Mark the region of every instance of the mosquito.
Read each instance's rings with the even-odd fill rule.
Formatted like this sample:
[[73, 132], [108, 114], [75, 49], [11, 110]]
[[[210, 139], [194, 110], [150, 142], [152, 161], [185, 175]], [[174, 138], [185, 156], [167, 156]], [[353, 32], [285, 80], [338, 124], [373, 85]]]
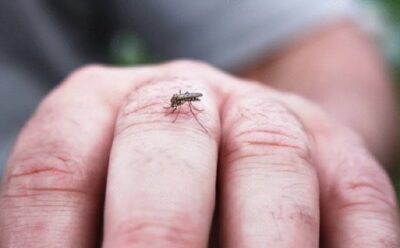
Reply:
[[204, 110], [197, 109], [192, 102], [199, 101], [201, 101], [200, 97], [204, 96], [203, 95], [202, 93], [191, 93], [187, 91], [188, 92], [182, 93], [180, 89], [178, 94], [173, 94], [173, 95], [170, 100], [170, 106], [164, 108], [168, 109], [172, 109], [172, 111], [168, 114], [170, 114], [174, 113], [178, 108], [178, 112], [173, 122], [174, 124], [177, 119], [180, 113], [181, 108], [183, 104], [188, 103], [190, 110], [192, 114], [198, 123], [204, 130], [207, 134], [207, 131], [205, 127], [201, 124], [193, 110], [194, 109], [200, 112]]

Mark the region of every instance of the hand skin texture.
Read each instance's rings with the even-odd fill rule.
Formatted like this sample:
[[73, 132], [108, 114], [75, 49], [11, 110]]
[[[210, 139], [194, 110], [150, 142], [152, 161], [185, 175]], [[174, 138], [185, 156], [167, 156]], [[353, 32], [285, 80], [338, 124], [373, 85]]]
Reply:
[[[218, 209], [217, 230], [220, 247], [320, 247], [338, 248], [355, 247], [399, 247], [400, 224], [394, 192], [389, 179], [380, 165], [368, 151], [359, 136], [327, 115], [315, 105], [298, 96], [277, 91], [257, 83], [243, 80], [225, 74], [198, 62], [178, 61], [156, 66], [129, 68], [115, 68], [99, 66], [89, 66], [76, 71], [46, 97], [20, 134], [9, 161], [0, 194], [0, 247], [91, 247], [101, 245], [105, 247], [207, 247], [214, 209]], [[182, 107], [179, 118], [173, 123], [176, 113], [168, 115], [165, 107], [172, 95], [180, 90], [203, 93], [203, 98], [194, 104], [203, 111], [197, 113], [197, 118], [208, 131], [205, 132], [190, 112], [187, 104]]]

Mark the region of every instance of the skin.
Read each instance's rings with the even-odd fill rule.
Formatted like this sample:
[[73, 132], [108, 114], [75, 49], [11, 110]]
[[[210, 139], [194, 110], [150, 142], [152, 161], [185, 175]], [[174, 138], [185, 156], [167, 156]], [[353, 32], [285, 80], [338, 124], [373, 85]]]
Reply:
[[[223, 247], [317, 247], [320, 241], [327, 247], [397, 247], [399, 243], [399, 217], [393, 189], [387, 176], [379, 164], [367, 150], [358, 135], [335, 121], [313, 104], [302, 98], [224, 74], [203, 64], [181, 61], [156, 66], [124, 69], [95, 66], [86, 67], [74, 73], [45, 99], [21, 133], [9, 161], [0, 196], [0, 247], [89, 247], [101, 244], [106, 247], [207, 247], [214, 207], [219, 211], [219, 243]], [[195, 104], [204, 111], [198, 113], [198, 118], [207, 130], [207, 134], [198, 124], [187, 108], [182, 108], [180, 118], [172, 124], [173, 116], [165, 114], [164, 106], [173, 93], [180, 89], [204, 93], [201, 101]]]
[[[161, 65], [123, 69], [100, 66], [87, 66], [76, 71], [46, 97], [20, 134], [10, 158], [0, 192], [0, 247], [91, 247], [101, 245], [105, 247], [207, 247], [214, 211], [218, 210], [214, 226], [220, 247], [320, 247], [400, 247], [400, 226], [397, 205], [392, 185], [381, 165], [375, 158], [365, 134], [322, 104], [322, 108], [300, 96], [276, 90], [256, 82], [233, 77], [201, 63], [186, 61], [178, 61]], [[196, 116], [207, 132], [198, 123], [186, 105], [182, 106], [179, 118], [173, 123], [175, 116], [164, 109], [172, 95], [180, 90], [203, 93], [201, 101], [193, 103], [201, 110]], [[306, 86], [309, 78], [304, 78]]]

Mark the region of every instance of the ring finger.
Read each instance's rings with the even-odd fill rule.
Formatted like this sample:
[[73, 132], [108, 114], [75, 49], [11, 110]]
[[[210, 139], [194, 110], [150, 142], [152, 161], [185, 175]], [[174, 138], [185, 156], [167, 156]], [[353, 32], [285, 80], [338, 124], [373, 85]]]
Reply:
[[222, 116], [222, 155], [220, 172], [222, 229], [221, 234], [221, 240], [224, 247], [318, 247], [319, 239], [319, 215], [318, 182], [315, 170], [310, 158], [310, 142], [307, 134], [299, 120], [283, 105], [269, 98], [267, 92], [251, 92], [252, 99], [245, 94], [232, 95], [226, 104]]

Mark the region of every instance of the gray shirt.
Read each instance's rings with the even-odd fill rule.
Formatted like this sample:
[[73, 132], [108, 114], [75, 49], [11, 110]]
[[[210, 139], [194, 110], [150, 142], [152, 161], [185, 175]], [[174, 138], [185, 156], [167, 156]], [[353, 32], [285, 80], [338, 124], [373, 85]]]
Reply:
[[14, 0], [0, 2], [0, 174], [16, 135], [39, 101], [48, 91], [74, 69], [86, 63], [110, 63], [109, 53], [110, 43], [118, 32], [131, 31], [138, 34], [158, 57], [165, 60], [183, 57], [203, 60], [228, 71], [235, 71], [283, 48], [287, 44], [318, 27], [345, 18], [351, 18], [353, 9], [350, 2], [345, 0], [287, 0], [283, 1], [269, 0], [204, 0], [198, 1], [176, 0], [47, 0]]

